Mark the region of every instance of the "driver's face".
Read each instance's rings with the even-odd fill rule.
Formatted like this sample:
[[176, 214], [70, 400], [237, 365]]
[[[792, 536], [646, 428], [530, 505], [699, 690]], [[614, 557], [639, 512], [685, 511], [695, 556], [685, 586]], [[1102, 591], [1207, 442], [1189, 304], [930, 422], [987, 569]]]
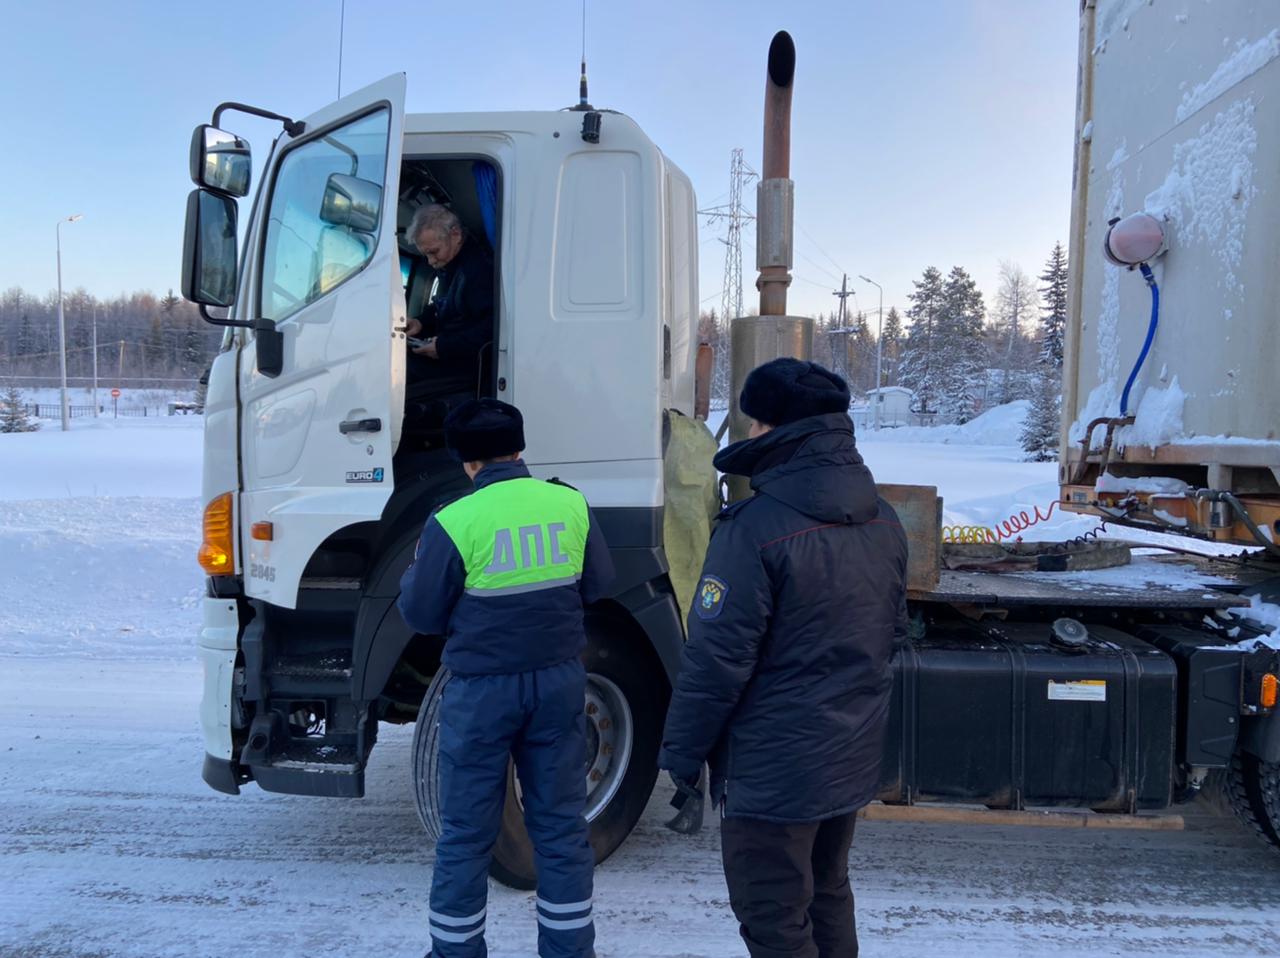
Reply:
[[419, 234], [416, 244], [419, 250], [433, 269], [440, 269], [447, 265], [457, 254], [461, 246], [462, 241], [461, 232], [457, 230], [451, 230], [447, 233], [442, 235], [438, 230], [428, 229]]

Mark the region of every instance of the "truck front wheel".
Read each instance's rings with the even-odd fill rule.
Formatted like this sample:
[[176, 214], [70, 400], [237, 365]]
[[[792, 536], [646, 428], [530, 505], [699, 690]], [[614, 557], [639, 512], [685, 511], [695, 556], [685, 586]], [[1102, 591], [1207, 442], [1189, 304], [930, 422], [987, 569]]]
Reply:
[[1238, 750], [1225, 777], [1224, 786], [1229, 801], [1238, 818], [1252, 833], [1280, 848], [1280, 763], [1270, 763]]
[[[592, 615], [587, 620], [588, 646], [584, 659], [588, 675], [586, 700], [587, 738], [584, 771], [587, 781], [586, 814], [595, 861], [601, 863], [620, 846], [642, 815], [657, 778], [656, 762], [670, 689], [661, 667], [646, 645], [609, 617]], [[424, 697], [416, 726], [412, 754], [412, 772], [415, 800], [421, 821], [433, 842], [441, 831], [438, 755], [439, 706], [448, 674], [442, 668]], [[509, 773], [501, 830], [494, 848], [490, 874], [501, 883], [520, 890], [537, 887], [533, 845], [524, 826], [520, 787], [513, 769]]]

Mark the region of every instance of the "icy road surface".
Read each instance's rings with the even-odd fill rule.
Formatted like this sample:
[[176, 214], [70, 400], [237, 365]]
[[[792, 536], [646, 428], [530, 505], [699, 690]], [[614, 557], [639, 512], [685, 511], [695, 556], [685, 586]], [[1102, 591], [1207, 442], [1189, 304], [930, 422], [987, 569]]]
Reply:
[[[406, 730], [388, 730], [374, 753], [365, 800], [329, 800], [267, 795], [250, 786], [238, 799], [213, 793], [199, 779], [201, 745], [195, 721], [200, 676], [189, 663], [20, 657], [5, 658], [0, 687], [0, 954], [9, 958], [378, 956], [416, 958], [426, 950], [425, 904], [432, 862], [408, 795]], [[865, 955], [878, 955], [1275, 955], [1280, 918], [1280, 859], [1229, 820], [1204, 817], [1180, 833], [861, 823], [851, 861]], [[596, 909], [600, 958], [742, 955], [727, 905], [714, 826], [686, 840], [663, 829], [666, 791], [656, 795], [637, 833], [597, 872]], [[491, 887], [488, 937], [492, 955], [509, 958], [534, 954], [535, 930], [532, 895]]]
[[[199, 510], [199, 422], [78, 423], [73, 430], [0, 438], [0, 958], [310, 958], [323, 955], [419, 958], [427, 948], [425, 904], [433, 860], [414, 813], [406, 780], [408, 729], [385, 728], [369, 769], [366, 799], [355, 801], [268, 795], [251, 786], [238, 799], [213, 793], [199, 780], [202, 746], [196, 721], [201, 679], [193, 656], [202, 583], [194, 561]], [[1201, 816], [1176, 833], [862, 823], [851, 857], [864, 955], [1275, 955], [1280, 927], [1280, 859], [1230, 820]], [[714, 823], [693, 840], [663, 830], [668, 792], [662, 789], [631, 840], [596, 873], [600, 958], [718, 958], [744, 954], [727, 906]], [[987, 522], [1054, 495], [1054, 465], [1021, 463], [1012, 447], [864, 440], [868, 462], [883, 481], [937, 482], [955, 521]], [[496, 958], [533, 955], [536, 927], [531, 896], [495, 886], [490, 898], [490, 949]], [[1090, 520], [1055, 516], [1049, 534], [1074, 534]]]

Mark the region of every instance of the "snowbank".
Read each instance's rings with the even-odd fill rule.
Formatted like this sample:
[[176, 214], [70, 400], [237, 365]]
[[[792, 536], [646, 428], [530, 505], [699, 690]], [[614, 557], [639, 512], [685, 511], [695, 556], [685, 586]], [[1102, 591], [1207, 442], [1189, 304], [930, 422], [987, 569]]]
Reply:
[[202, 418], [177, 416], [141, 420], [75, 419], [69, 432], [62, 432], [54, 422], [33, 433], [0, 434], [0, 501], [88, 496], [131, 496], [195, 498], [201, 493]]
[[875, 431], [864, 427], [858, 431], [859, 444], [869, 440], [881, 442], [942, 443], [962, 445], [1017, 446], [1031, 403], [1027, 399], [993, 407], [966, 424], [922, 427], [904, 427]]

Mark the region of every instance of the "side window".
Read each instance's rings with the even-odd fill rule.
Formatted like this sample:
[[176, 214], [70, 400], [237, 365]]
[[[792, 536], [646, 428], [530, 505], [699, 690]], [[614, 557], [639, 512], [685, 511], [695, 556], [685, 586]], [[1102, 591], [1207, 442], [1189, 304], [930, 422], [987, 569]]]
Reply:
[[[278, 169], [270, 202], [264, 246], [260, 308], [263, 319], [283, 320], [325, 294], [364, 267], [373, 255], [383, 203], [379, 202], [372, 216], [367, 215], [369, 197], [378, 196], [384, 185], [390, 114], [381, 109], [286, 153]], [[328, 215], [321, 216], [333, 173], [341, 176], [333, 181], [341, 194], [358, 194], [366, 203], [360, 208], [331, 203]], [[335, 217], [333, 209], [347, 214]]]

